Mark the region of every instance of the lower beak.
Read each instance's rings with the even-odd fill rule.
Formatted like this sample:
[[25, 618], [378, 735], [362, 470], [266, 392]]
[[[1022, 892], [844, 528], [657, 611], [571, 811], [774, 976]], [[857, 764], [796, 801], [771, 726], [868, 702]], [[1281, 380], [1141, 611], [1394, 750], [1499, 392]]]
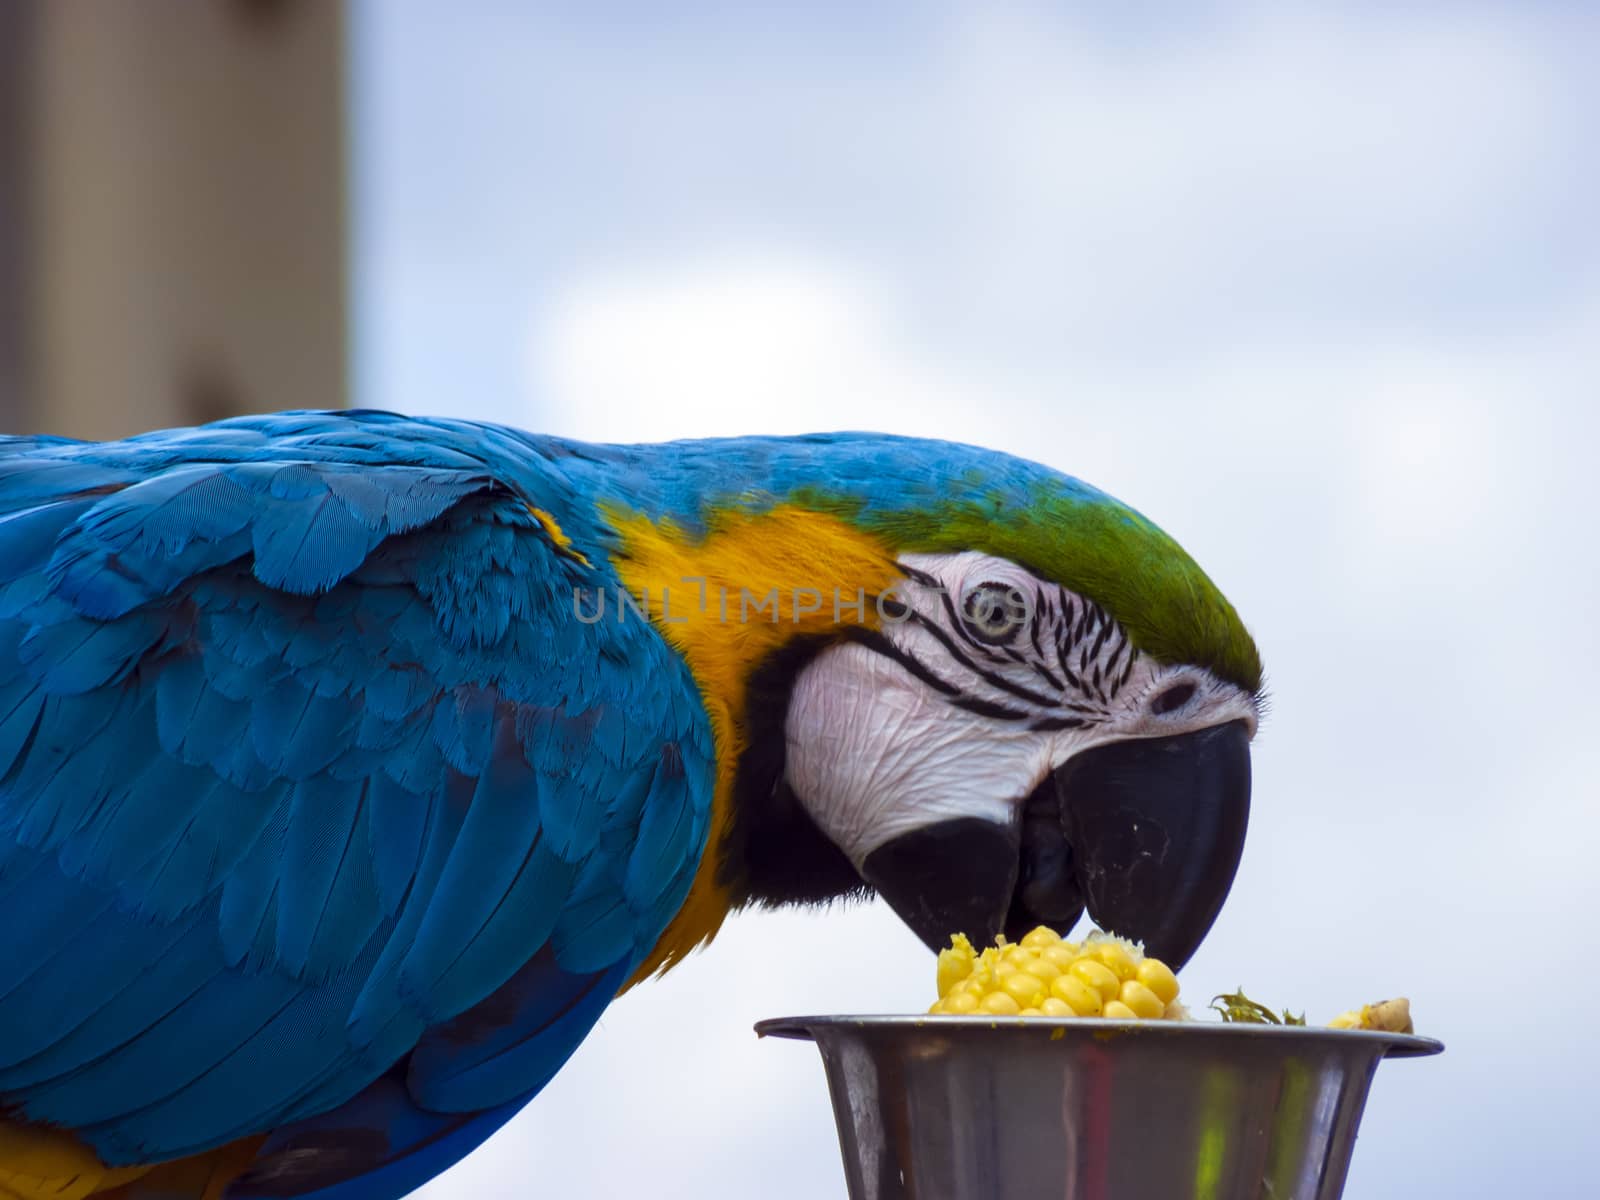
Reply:
[[1179, 735], [1114, 743], [1084, 751], [1060, 767], [1029, 797], [1017, 822], [1005, 826], [978, 819], [954, 819], [907, 833], [877, 848], [862, 865], [862, 875], [931, 949], [942, 949], [960, 931], [982, 944], [1003, 932], [1015, 939], [1039, 923], [1066, 933], [1086, 908], [1099, 926], [1145, 945], [1147, 951], [1177, 970], [1190, 959], [1214, 922], [1230, 890], [1243, 849], [1250, 797], [1249, 733], [1241, 722]]
[[974, 818], [956, 818], [914, 830], [888, 841], [868, 855], [861, 867], [862, 878], [881, 895], [908, 926], [935, 952], [948, 947], [953, 934], [964, 933], [980, 945], [992, 943], [1001, 929], [1018, 878], [1021, 840], [1019, 828]]

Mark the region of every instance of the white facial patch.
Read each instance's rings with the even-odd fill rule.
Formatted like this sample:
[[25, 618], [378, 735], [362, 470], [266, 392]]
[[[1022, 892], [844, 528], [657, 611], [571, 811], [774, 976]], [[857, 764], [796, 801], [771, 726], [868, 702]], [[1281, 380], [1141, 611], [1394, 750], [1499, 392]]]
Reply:
[[1004, 560], [972, 552], [952, 555], [906, 555], [900, 561], [907, 574], [879, 634], [827, 648], [799, 674], [786, 717], [787, 779], [818, 825], [858, 868], [872, 851], [901, 834], [946, 820], [973, 817], [1007, 824], [1051, 770], [1085, 748], [1131, 737], [1166, 736], [1242, 718], [1255, 728], [1254, 699], [1196, 667], [1166, 667], [1138, 653], [1119, 626], [1099, 607]]
[[859, 867], [867, 854], [895, 836], [944, 819], [976, 816], [1000, 823], [1009, 821], [1016, 805], [1049, 770], [1049, 738], [1036, 733], [993, 727], [989, 720], [949, 706], [944, 697], [895, 662], [862, 645], [846, 644], [826, 651], [797, 679], [786, 724], [788, 780], [823, 830]]

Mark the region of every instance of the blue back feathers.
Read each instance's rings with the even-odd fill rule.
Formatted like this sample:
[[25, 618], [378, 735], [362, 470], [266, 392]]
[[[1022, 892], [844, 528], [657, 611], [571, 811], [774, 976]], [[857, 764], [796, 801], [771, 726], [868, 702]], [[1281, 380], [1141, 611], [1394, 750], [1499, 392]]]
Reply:
[[[587, 626], [570, 619], [572, 589], [591, 568], [557, 549], [528, 510], [580, 511], [562, 471], [509, 438], [378, 415], [304, 414], [246, 420], [98, 445], [14, 438], [0, 444], [0, 912], [0, 1102], [25, 1119], [72, 1128], [113, 1165], [186, 1155], [270, 1128], [275, 1139], [236, 1191], [399, 1195], [469, 1149], [557, 1070], [656, 939], [684, 896], [705, 845], [714, 748], [687, 669], [646, 624]], [[363, 1121], [381, 1123], [330, 1157], [302, 1152]]]

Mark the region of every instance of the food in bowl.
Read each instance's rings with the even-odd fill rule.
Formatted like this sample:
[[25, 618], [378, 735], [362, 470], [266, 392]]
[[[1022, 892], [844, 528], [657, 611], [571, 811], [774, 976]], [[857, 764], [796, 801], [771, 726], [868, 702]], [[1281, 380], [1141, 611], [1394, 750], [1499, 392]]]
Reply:
[[[1180, 985], [1175, 973], [1161, 960], [1145, 954], [1140, 944], [1097, 930], [1076, 943], [1041, 924], [1014, 944], [1001, 937], [980, 952], [964, 934], [952, 935], [951, 946], [938, 954], [936, 982], [939, 997], [928, 1010], [933, 1015], [996, 1017], [1065, 1017], [1129, 1020], [1189, 1020], [1192, 1014], [1179, 999]], [[1408, 998], [1379, 1001], [1340, 1014], [1327, 1023], [1329, 1028], [1414, 1033]], [[1214, 997], [1211, 1006], [1228, 1023], [1305, 1025], [1305, 1018], [1277, 1012], [1246, 997], [1242, 990]]]

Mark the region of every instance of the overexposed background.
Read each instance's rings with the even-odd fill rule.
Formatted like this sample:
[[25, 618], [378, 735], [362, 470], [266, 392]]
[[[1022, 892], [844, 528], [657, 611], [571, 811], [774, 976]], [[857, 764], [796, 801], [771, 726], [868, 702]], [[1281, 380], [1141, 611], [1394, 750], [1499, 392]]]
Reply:
[[[1588, 996], [1599, 983], [1595, 856], [1600, 845], [1594, 471], [1600, 394], [1600, 100], [1595, 9], [1554, 3], [1019, 5], [801, 5], [784, 15], [644, 4], [606, 15], [365, 0], [352, 17], [357, 403], [489, 419], [598, 440], [866, 427], [976, 441], [1050, 462], [1131, 502], [1178, 536], [1236, 603], [1262, 645], [1275, 704], [1257, 744], [1255, 822], [1231, 903], [1183, 982], [1196, 999], [1237, 985], [1320, 1018], [1379, 995], [1410, 994], [1421, 1030], [1449, 1043], [1446, 1056], [1380, 1071], [1347, 1193], [1351, 1199], [1592, 1195], [1590, 1084], [1600, 1063]], [[830, 1197], [844, 1193], [820, 1061], [808, 1046], [755, 1041], [752, 1021], [797, 1011], [914, 1011], [931, 997], [931, 959], [884, 908], [737, 918], [708, 951], [617, 1003], [557, 1081], [487, 1147], [426, 1189], [427, 1197]]]

